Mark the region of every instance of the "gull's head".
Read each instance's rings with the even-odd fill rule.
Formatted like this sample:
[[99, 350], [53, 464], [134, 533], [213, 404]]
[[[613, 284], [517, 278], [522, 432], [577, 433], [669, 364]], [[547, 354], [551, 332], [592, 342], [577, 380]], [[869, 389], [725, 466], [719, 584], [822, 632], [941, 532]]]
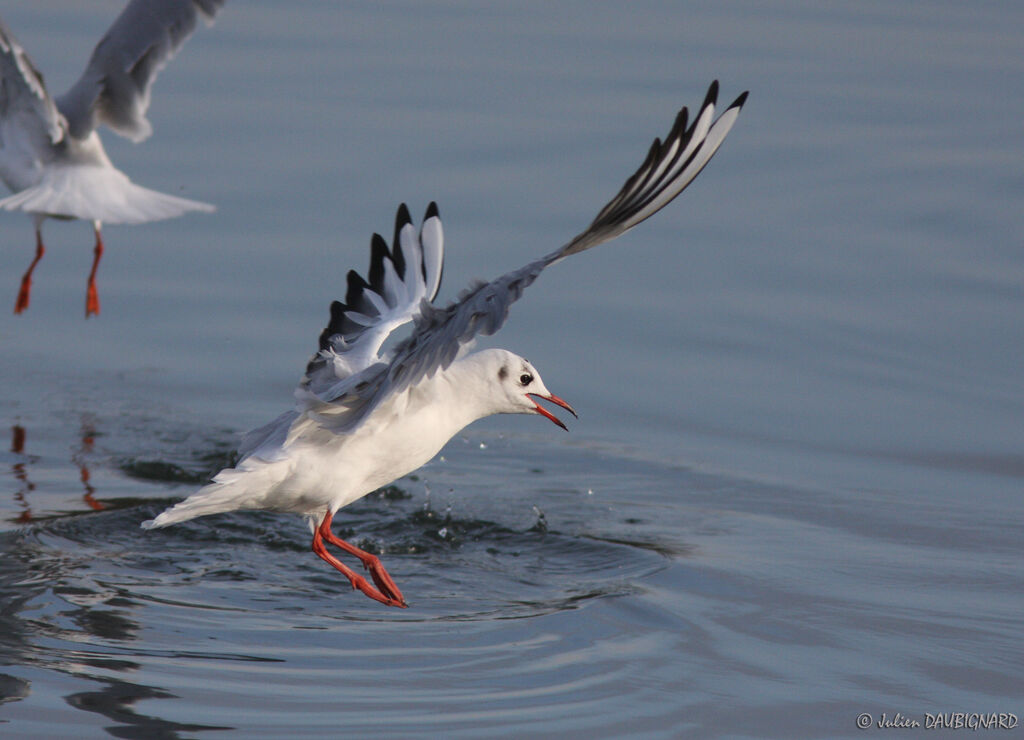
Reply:
[[560, 407], [568, 411], [575, 417], [576, 413], [567, 402], [550, 392], [546, 387], [539, 373], [526, 359], [505, 350], [490, 350], [479, 354], [487, 355], [485, 364], [490, 375], [489, 383], [493, 389], [492, 395], [496, 397], [497, 405], [496, 413], [512, 413], [541, 415], [563, 429], [567, 429], [564, 423], [541, 405], [538, 401], [544, 401]]

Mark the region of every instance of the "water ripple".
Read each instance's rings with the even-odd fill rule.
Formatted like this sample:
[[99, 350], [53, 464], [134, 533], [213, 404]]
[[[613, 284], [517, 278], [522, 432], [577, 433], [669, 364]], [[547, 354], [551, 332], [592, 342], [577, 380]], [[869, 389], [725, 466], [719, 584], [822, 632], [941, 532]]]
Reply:
[[[0, 652], [7, 661], [72, 677], [80, 688], [64, 696], [69, 706], [114, 720], [117, 737], [180, 736], [230, 728], [219, 708], [252, 703], [244, 697], [269, 695], [265, 666], [273, 666], [272, 692], [290, 708], [282, 715], [265, 702], [249, 709], [248, 726], [258, 723], [267, 734], [287, 733], [285, 717], [307, 704], [332, 703], [331, 723], [372, 732], [385, 715], [390, 728], [439, 727], [437, 707], [445, 707], [446, 729], [492, 722], [542, 723], [553, 727], [565, 721], [567, 707], [596, 717], [632, 671], [616, 657], [622, 650], [647, 652], [652, 663], [670, 647], [656, 634], [628, 637], [617, 624], [597, 624], [583, 635], [531, 628], [535, 617], [552, 617], [643, 590], [642, 580], [665, 568], [679, 548], [588, 528], [571, 486], [552, 496], [546, 512], [512, 489], [504, 495], [481, 496], [473, 480], [448, 487], [447, 495], [426, 494], [418, 478], [387, 488], [350, 507], [336, 519], [336, 532], [359, 546], [380, 554], [413, 606], [408, 610], [385, 609], [351, 590], [346, 580], [310, 553], [308, 530], [299, 518], [263, 512], [241, 512], [203, 518], [151, 533], [137, 525], [177, 499], [104, 498], [104, 510], [38, 517], [31, 525], [0, 534], [0, 548], [11, 556], [0, 562], [0, 594], [6, 607], [0, 617]], [[179, 698], [197, 712], [190, 722], [161, 719], [159, 706]], [[0, 681], [0, 701], [24, 697], [27, 687], [13, 674]], [[504, 675], [503, 681], [482, 685], [473, 676]]]

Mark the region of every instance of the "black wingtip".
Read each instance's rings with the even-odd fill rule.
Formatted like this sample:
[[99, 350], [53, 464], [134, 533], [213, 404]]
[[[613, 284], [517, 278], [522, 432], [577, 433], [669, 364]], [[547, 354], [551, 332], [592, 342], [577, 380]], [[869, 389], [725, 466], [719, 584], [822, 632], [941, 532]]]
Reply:
[[744, 91], [729, 107], [729, 109], [742, 107], [745, 103], [748, 97], [749, 91]]
[[683, 107], [677, 115], [672, 127], [666, 137], [666, 141], [669, 142], [680, 136], [685, 132], [688, 122], [688, 116], [689, 114], [687, 105]]
[[[342, 306], [342, 310], [346, 310], [350, 307], [360, 306], [363, 290], [371, 286], [354, 270], [350, 270], [346, 275], [347, 286], [345, 302], [348, 306]], [[332, 303], [332, 313], [334, 311]]]
[[709, 105], [713, 105], [717, 102], [717, 98], [719, 90], [719, 83], [716, 78], [711, 84], [706, 95], [704, 102], [701, 107], [701, 111]]
[[439, 217], [439, 210], [435, 201], [431, 201], [428, 206], [424, 216], [424, 221], [434, 217]]
[[330, 345], [330, 338], [340, 330], [344, 315], [348, 308], [345, 304], [335, 300], [330, 304], [330, 317], [327, 325], [320, 335], [318, 341], [320, 350], [326, 350]]
[[405, 203], [401, 203], [397, 210], [395, 224], [396, 234], [405, 225], [412, 222], [409, 210]]
[[384, 267], [383, 263], [385, 258], [390, 258], [390, 251], [382, 236], [378, 233], [374, 233], [371, 239], [371, 256], [370, 267], [368, 273], [368, 281], [375, 291], [379, 293], [383, 291]]
[[405, 274], [406, 260], [401, 245], [399, 237], [401, 230], [407, 225], [412, 223], [411, 215], [405, 203], [401, 203], [396, 213], [395, 225], [391, 251], [391, 258], [398, 276], [404, 280]]

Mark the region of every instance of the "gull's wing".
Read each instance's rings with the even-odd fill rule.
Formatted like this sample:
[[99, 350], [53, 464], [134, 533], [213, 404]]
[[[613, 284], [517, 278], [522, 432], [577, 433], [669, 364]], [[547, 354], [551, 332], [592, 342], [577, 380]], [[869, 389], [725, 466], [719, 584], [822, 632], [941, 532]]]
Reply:
[[698, 175], [717, 151], [735, 122], [749, 92], [744, 92], [713, 121], [718, 92], [718, 81], [714, 80], [691, 125], [687, 128], [688, 110], [682, 107], [664, 143], [655, 139], [643, 164], [627, 181], [619, 192], [599, 213], [589, 227], [560, 249], [545, 258], [549, 264], [617, 237], [653, 215], [680, 194]]
[[[37, 177], [32, 174], [41, 168], [51, 156], [52, 148], [66, 136], [66, 123], [46, 89], [43, 78], [4, 22], [0, 19], [0, 164], [6, 179], [25, 178], [25, 186], [32, 184]], [[10, 181], [12, 186], [21, 184]]]
[[642, 166], [629, 178], [616, 196], [601, 210], [590, 226], [562, 247], [544, 257], [488, 283], [479, 283], [464, 291], [455, 302], [440, 310], [424, 302], [412, 335], [395, 348], [390, 363], [371, 366], [327, 394], [317, 394], [317, 403], [307, 402], [305, 410], [322, 425], [339, 433], [351, 430], [383, 400], [447, 366], [456, 358], [460, 348], [478, 334], [489, 335], [499, 330], [506, 318], [510, 306], [546, 267], [570, 255], [615, 238], [663, 208], [695, 178], [718, 149], [735, 121], [748, 94], [744, 92], [716, 120], [713, 115], [719, 86], [715, 80], [692, 123], [687, 127], [687, 109], [683, 107], [664, 143], [656, 138]]
[[433, 300], [439, 290], [443, 269], [443, 230], [437, 206], [433, 202], [428, 206], [419, 234], [415, 230], [407, 207], [402, 203], [397, 212], [391, 249], [379, 234], [373, 234], [369, 269], [366, 280], [353, 269], [347, 274], [347, 292], [344, 302], [334, 301], [331, 306], [329, 323], [320, 335], [319, 350], [308, 363], [300, 388], [318, 396], [329, 394], [338, 383], [382, 361], [378, 354], [382, 345], [395, 329], [419, 317], [422, 306]]
[[119, 134], [137, 142], [148, 137], [153, 130], [146, 116], [150, 101], [151, 87], [158, 74], [191, 35], [200, 16], [210, 23], [225, 0], [132, 0], [96, 46], [82, 76], [66, 93], [57, 99], [57, 106], [67, 119], [72, 136], [83, 139], [102, 122]]

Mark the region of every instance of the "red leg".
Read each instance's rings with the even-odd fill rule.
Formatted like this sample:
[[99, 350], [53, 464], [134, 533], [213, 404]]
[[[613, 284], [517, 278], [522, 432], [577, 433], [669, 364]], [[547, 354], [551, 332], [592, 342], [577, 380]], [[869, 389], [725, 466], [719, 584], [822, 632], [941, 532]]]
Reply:
[[87, 287], [86, 308], [85, 312], [86, 318], [100, 313], [100, 305], [95, 280], [96, 274], [104, 249], [99, 226], [98, 224], [94, 226], [96, 241], [94, 251], [94, 259], [88, 281]]
[[35, 257], [22, 279], [19, 292], [14, 310], [14, 314], [19, 314], [29, 307], [32, 276], [34, 269], [45, 253], [45, 249], [41, 236], [41, 231], [37, 228], [36, 233], [37, 239], [36, 252]]
[[331, 529], [331, 518], [330, 514], [321, 524], [319, 529], [323, 538], [359, 559], [380, 590], [392, 597], [396, 600], [405, 603], [400, 591], [386, 570], [378, 557], [362, 550], [335, 536]]
[[[382, 565], [378, 557], [366, 552], [335, 536], [331, 530], [332, 515], [329, 511], [323, 521], [315, 531], [312, 544], [313, 552], [337, 569], [349, 579], [354, 589], [358, 589], [369, 597], [386, 605], [407, 608], [407, 604], [398, 588]], [[324, 543], [324, 539], [357, 557], [369, 572], [377, 588], [370, 585], [366, 579], [349, 568], [328, 552]]]

